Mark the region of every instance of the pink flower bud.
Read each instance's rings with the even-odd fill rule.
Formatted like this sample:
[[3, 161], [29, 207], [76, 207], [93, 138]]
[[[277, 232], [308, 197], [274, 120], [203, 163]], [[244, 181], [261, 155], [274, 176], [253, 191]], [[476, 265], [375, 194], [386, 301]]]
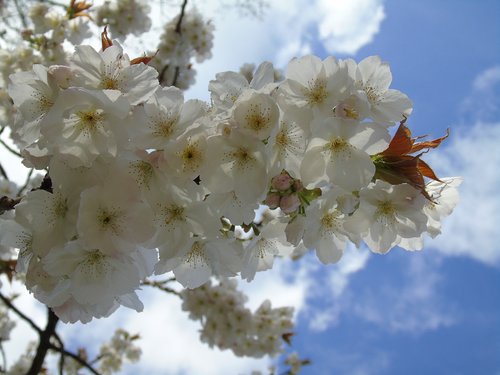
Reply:
[[290, 195], [281, 197], [280, 203], [280, 207], [283, 212], [287, 214], [295, 212], [300, 206], [300, 200], [297, 194], [292, 194]]
[[276, 209], [280, 204], [280, 195], [277, 193], [271, 193], [273, 192], [269, 193], [268, 194], [264, 202], [270, 209]]
[[293, 191], [298, 192], [302, 191], [304, 188], [303, 184], [302, 184], [301, 180], [294, 180], [293, 187]]
[[288, 173], [284, 172], [282, 172], [282, 173], [272, 178], [271, 183], [272, 188], [276, 189], [280, 191], [285, 191], [289, 189], [292, 185], [294, 181], [294, 180]]

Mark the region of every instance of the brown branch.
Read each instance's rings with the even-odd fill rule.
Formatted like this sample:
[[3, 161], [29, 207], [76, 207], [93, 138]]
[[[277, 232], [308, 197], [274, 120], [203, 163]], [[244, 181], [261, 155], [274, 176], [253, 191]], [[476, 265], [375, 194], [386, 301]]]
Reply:
[[65, 9], [67, 9], [67, 5], [65, 5], [61, 3], [55, 2], [57, 1], [47, 0], [39, 0], [39, 2], [61, 7]]
[[165, 74], [169, 67], [169, 64], [166, 64], [162, 69], [159, 75], [159, 84], [161, 85], [163, 82]]
[[0, 140], [0, 144], [2, 144], [8, 151], [21, 158], [24, 157], [21, 154], [8, 145], [7, 146], [6, 142], [1, 139]]
[[42, 329], [36, 325], [33, 321], [16, 307], [13, 305], [11, 301], [0, 292], [0, 298], [6, 306], [15, 312], [21, 319], [25, 321], [36, 331], [40, 334], [42, 333]]
[[70, 357], [76, 361], [95, 375], [101, 375], [97, 370], [92, 367], [89, 363], [76, 354], [73, 353], [68, 351], [63, 348], [58, 347], [50, 343], [49, 348], [52, 350], [62, 354], [63, 356], [67, 356]]
[[48, 313], [48, 317], [47, 324], [44, 330], [40, 335], [39, 344], [34, 358], [30, 368], [26, 375], [38, 375], [41, 370], [46, 356], [48, 351], [51, 346], [50, 339], [53, 335], [55, 331], [57, 323], [59, 319], [51, 309], [47, 308]]
[[28, 27], [28, 25], [26, 17], [22, 8], [18, 1], [19, 0], [14, 0], [14, 3], [20, 19], [23, 26], [26, 30]]
[[[182, 23], [185, 13], [185, 9], [187, 5], [188, 0], [184, 0], [181, 6], [181, 11], [175, 28], [175, 32], [180, 35], [182, 34], [181, 29]], [[160, 72], [159, 77], [159, 83], [162, 84], [165, 78], [165, 75], [170, 65], [168, 64], [164, 66]], [[175, 66], [175, 70], [173, 80], [171, 86], [175, 86], [177, 82], [179, 74], [180, 68]]]
[[[63, 375], [64, 360], [65, 356], [69, 356], [78, 362], [84, 367], [96, 375], [101, 375], [88, 363], [77, 355], [66, 350], [62, 340], [59, 336], [54, 329], [51, 334], [55, 339], [59, 345], [59, 347], [53, 344], [49, 340], [48, 348], [61, 354], [61, 358], [59, 362], [59, 373]], [[0, 292], [0, 298], [6, 306], [16, 313], [21, 319], [25, 321], [41, 336], [46, 332], [44, 331], [34, 323], [32, 319], [27, 316], [16, 307], [12, 303], [11, 301]], [[52, 313], [50, 319], [56, 318], [56, 324], [58, 318]], [[49, 308], [49, 314], [52, 312]]]
[[24, 191], [25, 191], [29, 184], [31, 176], [32, 176], [34, 169], [35, 168], [31, 168], [26, 178], [24, 185], [18, 190], [17, 195], [18, 197], [21, 196]]
[[7, 180], [9, 180], [8, 176], [6, 172], [1, 163], [0, 164], [0, 174]]
[[151, 286], [159, 289], [165, 292], [179, 296], [181, 294], [172, 288], [166, 286], [165, 284], [166, 284], [171, 281], [176, 280], [174, 279], [169, 279], [161, 281], [155, 281], [147, 280], [147, 279], [142, 282], [142, 285]]
[[176, 86], [179, 76], [180, 70], [179, 66], [176, 66], [175, 69], [174, 75], [172, 83], [171, 87], [172, 86]]
[[188, 0], [184, 0], [182, 5], [181, 7], [181, 11], [179, 19], [176, 25], [175, 31], [179, 34], [181, 34], [181, 26], [182, 22], [185, 12], [185, 10], [187, 3]]
[[6, 372], [7, 370], [7, 359], [5, 351], [1, 342], [0, 343], [0, 350], [2, 358], [3, 366], [1, 371], [0, 372]]
[[2, 196], [0, 199], [0, 215], [4, 213], [6, 211], [14, 209], [15, 206], [21, 201], [20, 197], [15, 198], [11, 198], [7, 196]]

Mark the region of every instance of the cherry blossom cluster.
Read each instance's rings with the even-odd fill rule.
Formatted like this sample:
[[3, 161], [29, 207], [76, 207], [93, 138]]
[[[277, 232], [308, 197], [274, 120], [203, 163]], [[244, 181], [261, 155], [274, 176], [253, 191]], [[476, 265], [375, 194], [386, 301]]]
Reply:
[[34, 27], [25, 29], [22, 32], [23, 39], [29, 42], [31, 47], [41, 53], [44, 63], [49, 64], [57, 64], [66, 63], [67, 55], [62, 43], [68, 41], [73, 44], [79, 44], [85, 39], [92, 36], [89, 23], [90, 19], [86, 11], [90, 6], [83, 1], [76, 3], [72, 0], [72, 4], [63, 12], [58, 8], [51, 7], [44, 3], [35, 3], [30, 7], [28, 15]]
[[111, 338], [109, 343], [102, 345], [98, 356], [101, 360], [99, 371], [102, 374], [110, 374], [117, 373], [122, 370], [122, 367], [125, 361], [128, 361], [134, 363], [139, 360], [142, 353], [140, 348], [134, 342], [140, 337], [137, 335], [133, 335], [122, 329], [117, 329]]
[[97, 7], [95, 11], [96, 17], [96, 24], [99, 26], [109, 26], [114, 37], [125, 37], [130, 34], [139, 36], [150, 29], [152, 24], [149, 14], [151, 8], [146, 0], [120, 0], [110, 1], [106, 0], [103, 5]]
[[[87, 45], [77, 46], [67, 65], [34, 65], [32, 70], [11, 75], [9, 93], [17, 109], [17, 118], [11, 129], [27, 166], [49, 171], [40, 188], [27, 193], [15, 207], [15, 215], [2, 217], [0, 245], [19, 249], [17, 270], [26, 273], [27, 288], [67, 323], [108, 316], [121, 305], [140, 311], [143, 307], [135, 292], [146, 277], [171, 272], [184, 287], [197, 288], [211, 279], [238, 276], [251, 282], [257, 272], [272, 268], [274, 259], [313, 249], [323, 263], [338, 262], [349, 242], [359, 245], [363, 242], [374, 252], [383, 253], [398, 245], [409, 250], [422, 249], [424, 234], [438, 235], [441, 219], [449, 214], [457, 202], [458, 178], [439, 179], [421, 157], [422, 153], [438, 146], [447, 136], [426, 142], [412, 136], [406, 124], [412, 105], [406, 95], [389, 87], [392, 79], [389, 67], [376, 56], [359, 62], [307, 56], [290, 61], [283, 81], [276, 82], [273, 64], [263, 62], [250, 80], [235, 72], [220, 73], [210, 82], [211, 106], [199, 100], [185, 100], [179, 88], [159, 86], [157, 70], [145, 64], [149, 59], [130, 59], [119, 44], [104, 38], [101, 52]], [[263, 203], [275, 210], [263, 220], [254, 220], [255, 213]], [[265, 316], [272, 310], [265, 304], [260, 315]], [[389, 129], [400, 123], [392, 138]]]
[[90, 28], [90, 16], [87, 10], [92, 6], [84, 1], [71, 0], [69, 7], [60, 7], [50, 6], [44, 2], [33, 2], [27, 12], [27, 19], [31, 22], [19, 32], [25, 43], [19, 43], [18, 34], [15, 34], [14, 49], [0, 48], [0, 122], [2, 126], [13, 123], [15, 110], [7, 93], [7, 87], [9, 80], [9, 75], [15, 72], [30, 70], [34, 64], [43, 64], [47, 65], [58, 64], [67, 64], [68, 55], [64, 44], [81, 44], [83, 40], [92, 36]]
[[289, 334], [293, 328], [293, 309], [289, 307], [273, 309], [269, 300], [264, 301], [254, 313], [244, 306], [248, 298], [236, 289], [237, 284], [235, 280], [222, 280], [220, 284], [213, 286], [210, 281], [195, 289], [184, 289], [181, 293], [183, 311], [188, 311], [191, 319], [200, 321], [202, 325], [200, 338], [202, 342], [208, 343], [210, 347], [216, 346], [222, 349], [231, 349], [238, 356], [261, 357], [265, 355], [275, 355], [281, 352], [283, 336]]
[[214, 25], [209, 21], [205, 21], [201, 14], [194, 7], [184, 13], [177, 16], [167, 23], [161, 36], [157, 54], [152, 63], [161, 73], [160, 81], [172, 84], [182, 89], [186, 89], [194, 82], [195, 70], [191, 67], [193, 58], [199, 63], [211, 57], [211, 51], [213, 44], [213, 39]]

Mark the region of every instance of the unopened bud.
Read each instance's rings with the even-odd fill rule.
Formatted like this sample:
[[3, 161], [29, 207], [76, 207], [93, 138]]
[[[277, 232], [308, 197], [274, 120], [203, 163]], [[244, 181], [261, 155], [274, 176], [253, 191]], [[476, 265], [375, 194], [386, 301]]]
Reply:
[[294, 182], [294, 180], [287, 172], [283, 171], [278, 175], [272, 178], [271, 183], [272, 188], [273, 188], [279, 191], [285, 191], [289, 189], [292, 185]]
[[264, 202], [270, 209], [275, 209], [279, 207], [280, 205], [280, 200], [281, 198], [279, 194], [271, 192], [270, 194], [269, 192]]
[[302, 191], [304, 188], [303, 184], [302, 184], [301, 180], [294, 180], [293, 187], [293, 191], [298, 192]]
[[293, 212], [297, 211], [301, 204], [300, 200], [297, 194], [292, 194], [290, 195], [281, 197], [280, 203], [280, 207], [283, 212], [287, 214], [293, 213]]

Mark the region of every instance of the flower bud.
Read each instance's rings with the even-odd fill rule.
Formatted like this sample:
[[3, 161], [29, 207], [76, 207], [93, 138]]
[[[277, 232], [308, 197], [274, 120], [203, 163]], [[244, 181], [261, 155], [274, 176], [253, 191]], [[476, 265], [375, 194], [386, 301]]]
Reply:
[[279, 191], [285, 191], [289, 189], [292, 185], [294, 182], [294, 180], [285, 170], [278, 175], [272, 178], [271, 183], [271, 187]]
[[280, 200], [281, 198], [279, 194], [271, 192], [270, 194], [269, 192], [264, 202], [270, 209], [275, 209], [279, 207], [280, 205]]
[[301, 203], [299, 198], [297, 194], [292, 194], [290, 195], [281, 197], [280, 203], [280, 207], [283, 212], [287, 214], [289, 214], [294, 212], [299, 208]]
[[303, 190], [304, 188], [303, 184], [302, 184], [301, 180], [294, 180], [293, 185], [293, 191], [295, 192], [299, 192]]

